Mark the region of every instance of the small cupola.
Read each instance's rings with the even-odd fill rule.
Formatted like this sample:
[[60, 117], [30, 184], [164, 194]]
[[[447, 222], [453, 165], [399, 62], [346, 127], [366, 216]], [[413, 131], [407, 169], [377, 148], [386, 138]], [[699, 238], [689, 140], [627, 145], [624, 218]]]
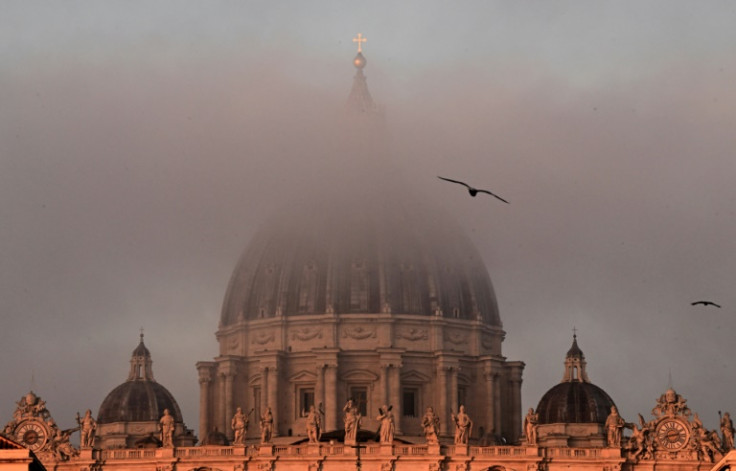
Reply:
[[567, 352], [565, 360], [565, 370], [562, 382], [576, 382], [574, 381], [589, 383], [589, 381], [586, 370], [586, 363], [584, 354], [577, 344], [576, 333], [574, 333], [572, 346]]
[[130, 362], [131, 366], [128, 378], [128, 381], [144, 380], [151, 381], [155, 381], [153, 376], [152, 367], [152, 361], [150, 352], [144, 344], [143, 337], [144, 337], [143, 332], [141, 332], [139, 345], [134, 349]]

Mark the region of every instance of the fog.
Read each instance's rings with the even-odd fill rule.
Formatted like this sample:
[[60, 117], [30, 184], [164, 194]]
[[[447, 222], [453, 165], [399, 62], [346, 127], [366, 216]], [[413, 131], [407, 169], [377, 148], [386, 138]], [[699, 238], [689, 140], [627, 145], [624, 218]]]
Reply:
[[[515, 4], [468, 2], [461, 10], [439, 2], [372, 3], [316, 2], [311, 9], [301, 3], [156, 3], [152, 4], [7, 2], [0, 6], [0, 297], [3, 388], [0, 392], [0, 421], [10, 420], [16, 402], [31, 388], [45, 400], [54, 419], [63, 427], [74, 426], [74, 412], [97, 408], [109, 391], [125, 380], [141, 327], [153, 359], [154, 376], [178, 399], [187, 426], [197, 429], [199, 392], [195, 363], [218, 355], [215, 332], [228, 279], [247, 242], [273, 213], [327, 192], [344, 190], [354, 198], [397, 184], [448, 214], [463, 226], [482, 255], [494, 285], [506, 336], [503, 355], [526, 363], [521, 405], [534, 408], [544, 392], [562, 379], [563, 361], [576, 327], [591, 381], [609, 393], [628, 422], [639, 412], [646, 416], [670, 382], [709, 428], [715, 428], [718, 410], [734, 410], [735, 370], [729, 358], [735, 331], [736, 222], [736, 136], [736, 8], [729, 2], [662, 2], [568, 2]], [[354, 74], [352, 37], [360, 31], [368, 38], [366, 74], [372, 97], [386, 108], [386, 142], [346, 151], [343, 137], [346, 129], [357, 130], [343, 112]], [[511, 201], [509, 206], [484, 194], [471, 199], [463, 188], [436, 179], [440, 175], [485, 187]], [[717, 301], [723, 309], [690, 306], [698, 299]]]

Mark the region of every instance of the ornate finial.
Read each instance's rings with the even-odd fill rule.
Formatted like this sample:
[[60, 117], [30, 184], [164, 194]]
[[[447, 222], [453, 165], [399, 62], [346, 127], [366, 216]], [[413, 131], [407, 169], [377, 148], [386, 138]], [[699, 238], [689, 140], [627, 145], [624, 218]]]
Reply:
[[572, 329], [573, 333], [573, 338], [576, 339], [576, 334], [577, 330], [575, 326], [574, 325]]
[[360, 53], [362, 52], [362, 43], [366, 42], [368, 40], [364, 37], [363, 37], [361, 33], [358, 33], [356, 37], [351, 40], [356, 43], [357, 43], [358, 47], [357, 52]]
[[140, 340], [141, 344], [143, 342], [144, 334], [144, 329], [142, 326], [140, 329]]

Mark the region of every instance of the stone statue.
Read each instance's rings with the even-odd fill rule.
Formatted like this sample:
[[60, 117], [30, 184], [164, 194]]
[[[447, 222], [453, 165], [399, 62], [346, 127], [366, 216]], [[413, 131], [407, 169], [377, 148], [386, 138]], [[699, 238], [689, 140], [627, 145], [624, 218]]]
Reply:
[[640, 427], [638, 427], [634, 424], [626, 424], [632, 431], [632, 435], [629, 440], [630, 458], [632, 461], [637, 462], [640, 458], [645, 457], [649, 454], [649, 447], [648, 443], [649, 433], [649, 428], [641, 414], [639, 414]]
[[426, 440], [427, 440], [427, 444], [435, 445], [439, 443], [438, 438], [439, 431], [440, 421], [439, 417], [435, 414], [432, 407], [428, 407], [424, 416], [422, 420], [422, 425]]
[[320, 439], [321, 435], [321, 419], [320, 414], [313, 405], [311, 405], [306, 420], [306, 429], [308, 438], [310, 443], [318, 443]]
[[537, 430], [539, 419], [539, 414], [535, 413], [533, 408], [529, 408], [529, 410], [525, 418], [524, 423], [524, 429], [527, 442], [528, 445], [537, 445]]
[[345, 435], [344, 443], [347, 445], [355, 445], [357, 442], [357, 434], [361, 423], [362, 417], [352, 399], [349, 399], [343, 408], [344, 415]]
[[720, 455], [719, 447], [714, 441], [713, 435], [718, 436], [715, 432], [712, 434], [710, 433], [697, 423], [693, 423], [692, 431], [695, 444], [701, 458], [713, 463]]
[[64, 461], [68, 460], [72, 457], [76, 457], [79, 453], [70, 443], [70, 436], [77, 428], [63, 431], [59, 428], [55, 428], [55, 434], [52, 438], [51, 447], [57, 460], [60, 461]]
[[168, 409], [164, 409], [163, 415], [159, 422], [160, 438], [163, 447], [174, 447], [173, 439], [175, 426], [175, 419], [170, 413]]
[[80, 419], [79, 414], [77, 414], [77, 422], [80, 428], [80, 448], [92, 448], [94, 445], [95, 436], [97, 427], [97, 424], [91, 414], [91, 410], [87, 409], [83, 418]]
[[231, 427], [234, 433], [233, 445], [245, 445], [245, 437], [247, 430], [249, 420], [247, 415], [245, 415], [240, 407], [237, 407], [234, 415], [231, 420]]
[[272, 439], [273, 433], [273, 415], [270, 406], [266, 406], [266, 410], [260, 419], [261, 443], [263, 444], [270, 443]]
[[618, 413], [616, 406], [611, 406], [611, 411], [606, 420], [605, 425], [607, 436], [607, 445], [610, 447], [621, 447], [622, 428], [624, 427], [625, 423], [624, 419]]
[[380, 430], [379, 434], [380, 438], [380, 443], [385, 444], [391, 444], [393, 443], [395, 427], [393, 414], [391, 410], [393, 406], [387, 406], [385, 405], [381, 408], [379, 408], [379, 414], [376, 418], [376, 420], [380, 421]]
[[[722, 433], [722, 441], [723, 449], [726, 453], [734, 448], [734, 430], [733, 423], [728, 412], [725, 412], [720, 419], [720, 429]], [[720, 410], [719, 415], [720, 417]]]
[[458, 415], [452, 413], [451, 417], [455, 425], [455, 430], [454, 443], [457, 445], [467, 445], [472, 432], [473, 423], [469, 416], [465, 412], [464, 405], [460, 405]]

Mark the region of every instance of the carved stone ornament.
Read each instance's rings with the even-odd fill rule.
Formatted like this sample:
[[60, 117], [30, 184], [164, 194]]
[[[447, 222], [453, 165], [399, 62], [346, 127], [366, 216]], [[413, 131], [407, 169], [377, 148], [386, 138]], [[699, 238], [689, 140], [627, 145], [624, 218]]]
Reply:
[[487, 338], [483, 338], [481, 342], [481, 346], [485, 349], [489, 350], [492, 349], [494, 344], [492, 339], [485, 337]]
[[657, 405], [652, 410], [652, 414], [658, 418], [664, 416], [671, 417], [680, 416], [689, 417], [691, 413], [690, 409], [686, 405], [687, 400], [670, 388], [657, 399]]
[[345, 327], [343, 330], [343, 337], [349, 337], [355, 339], [362, 340], [360, 339], [375, 338], [376, 336], [376, 328], [367, 328], [360, 326], [352, 327]]
[[705, 429], [697, 413], [691, 415], [691, 411], [686, 405], [686, 400], [671, 388], [660, 397], [652, 413], [656, 418], [647, 423], [639, 413], [639, 424], [626, 424], [626, 428], [631, 428], [632, 434], [626, 447], [627, 457], [630, 462], [637, 463], [642, 460], [697, 460], [709, 462], [715, 462], [723, 456], [723, 445], [717, 432]]
[[294, 329], [291, 335], [292, 340], [296, 340], [307, 341], [316, 338], [322, 338], [323, 334], [321, 328], [313, 328], [306, 326], [306, 327]]
[[397, 333], [396, 337], [400, 339], [405, 339], [411, 341], [424, 340], [428, 340], [428, 330], [420, 328], [409, 328]]
[[236, 337], [231, 337], [228, 342], [228, 346], [230, 351], [237, 351], [239, 346], [239, 339]]
[[269, 462], [259, 463], [256, 468], [260, 471], [272, 471], [273, 467], [273, 461], [267, 461]]
[[465, 344], [468, 340], [468, 335], [456, 332], [446, 332], [444, 337], [446, 341], [456, 345]]
[[265, 332], [261, 331], [256, 333], [252, 339], [252, 343], [263, 345], [274, 341], [274, 333], [271, 331]]
[[78, 428], [63, 430], [58, 427], [47, 409], [43, 400], [30, 391], [16, 403], [17, 407], [13, 415], [13, 419], [4, 426], [3, 434], [13, 439], [25, 447], [41, 455], [52, 455], [59, 461], [64, 461], [77, 456], [80, 452], [70, 444], [70, 437]]
[[147, 428], [145, 425], [135, 425], [131, 426], [131, 432], [135, 434], [142, 434], [146, 432]]

